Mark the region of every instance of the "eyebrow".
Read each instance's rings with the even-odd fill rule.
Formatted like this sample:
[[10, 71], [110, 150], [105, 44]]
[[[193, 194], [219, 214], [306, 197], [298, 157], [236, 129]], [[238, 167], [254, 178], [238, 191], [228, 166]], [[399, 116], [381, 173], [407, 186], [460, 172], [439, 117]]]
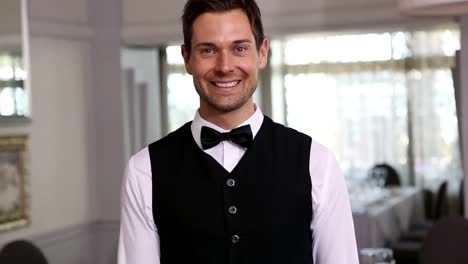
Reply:
[[[203, 42], [199, 43], [196, 43], [198, 44], [194, 45], [195, 48], [200, 47], [215, 47], [217, 46], [213, 43], [207, 42]], [[252, 43], [252, 41], [248, 39], [240, 39], [242, 40], [237, 40], [233, 42], [234, 45], [238, 44], [247, 43]]]
[[194, 47], [198, 47], [205, 46], [213, 47], [216, 46], [212, 43], [206, 42], [201, 42], [203, 43], [198, 43], [195, 45], [194, 46]]
[[248, 39], [244, 39], [240, 40], [237, 40], [232, 43], [236, 44], [247, 43], [251, 43], [252, 41]]

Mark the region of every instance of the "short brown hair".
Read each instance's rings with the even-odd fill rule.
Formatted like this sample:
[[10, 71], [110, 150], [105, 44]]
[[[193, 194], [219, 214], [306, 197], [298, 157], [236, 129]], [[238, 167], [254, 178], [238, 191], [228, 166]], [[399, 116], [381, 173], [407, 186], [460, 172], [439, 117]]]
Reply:
[[184, 43], [188, 52], [191, 52], [191, 41], [193, 33], [193, 29], [192, 27], [195, 20], [201, 15], [208, 12], [218, 12], [218, 13], [230, 11], [236, 9], [241, 9], [248, 17], [255, 40], [257, 49], [259, 51], [264, 38], [265, 38], [261, 18], [261, 13], [259, 8], [255, 1], [256, 0], [188, 0], [183, 10], [182, 20], [183, 26]]

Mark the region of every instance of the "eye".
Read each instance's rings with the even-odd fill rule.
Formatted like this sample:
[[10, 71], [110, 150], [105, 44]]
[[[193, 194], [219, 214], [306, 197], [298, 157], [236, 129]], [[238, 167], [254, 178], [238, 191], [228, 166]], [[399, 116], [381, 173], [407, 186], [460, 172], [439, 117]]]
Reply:
[[214, 50], [211, 48], [203, 48], [202, 50], [201, 48], [201, 53], [204, 54], [210, 54], [214, 53]]
[[236, 53], [243, 53], [248, 49], [246, 47], [240, 46], [235, 48]]

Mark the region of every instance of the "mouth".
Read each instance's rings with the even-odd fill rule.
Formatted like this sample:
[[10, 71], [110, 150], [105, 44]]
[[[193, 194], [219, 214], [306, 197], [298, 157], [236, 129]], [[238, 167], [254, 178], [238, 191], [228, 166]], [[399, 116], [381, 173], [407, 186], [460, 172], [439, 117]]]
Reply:
[[223, 82], [213, 81], [210, 83], [219, 88], [225, 89], [232, 88], [236, 87], [241, 81], [239, 80], [235, 80], [237, 81], [233, 81]]

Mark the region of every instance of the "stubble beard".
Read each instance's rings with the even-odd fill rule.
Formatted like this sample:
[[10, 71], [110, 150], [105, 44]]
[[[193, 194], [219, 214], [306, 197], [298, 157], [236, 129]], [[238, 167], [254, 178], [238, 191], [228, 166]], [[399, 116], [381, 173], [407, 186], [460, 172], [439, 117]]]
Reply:
[[236, 110], [242, 107], [253, 95], [257, 87], [258, 83], [258, 80], [253, 87], [251, 87], [246, 91], [239, 95], [239, 97], [235, 98], [235, 101], [231, 103], [227, 104], [222, 104], [218, 103], [212, 98], [211, 98], [199, 88], [195, 82], [194, 83], [194, 84], [196, 91], [200, 97], [200, 99], [210, 107], [216, 111], [220, 113], [228, 113]]

